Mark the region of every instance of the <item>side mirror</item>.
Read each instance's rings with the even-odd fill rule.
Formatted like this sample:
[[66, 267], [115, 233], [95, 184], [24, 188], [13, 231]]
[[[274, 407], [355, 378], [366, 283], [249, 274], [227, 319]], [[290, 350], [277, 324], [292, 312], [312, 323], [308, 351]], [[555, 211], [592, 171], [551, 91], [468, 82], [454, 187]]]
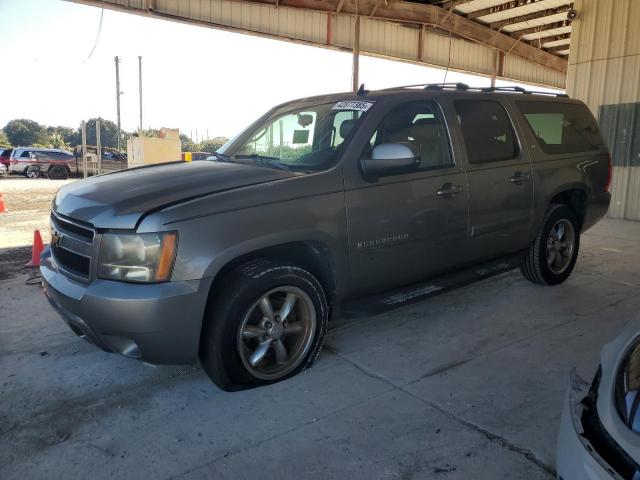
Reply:
[[416, 170], [420, 162], [420, 159], [408, 144], [400, 143], [388, 143], [379, 145], [374, 148], [370, 159], [363, 159], [361, 163], [364, 174], [370, 177], [376, 177], [406, 173]]

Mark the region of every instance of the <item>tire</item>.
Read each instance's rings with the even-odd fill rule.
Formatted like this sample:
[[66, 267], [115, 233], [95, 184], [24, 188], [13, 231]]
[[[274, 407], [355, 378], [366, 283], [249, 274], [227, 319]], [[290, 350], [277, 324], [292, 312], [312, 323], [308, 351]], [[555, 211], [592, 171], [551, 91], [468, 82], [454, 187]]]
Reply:
[[524, 277], [533, 283], [543, 285], [556, 285], [565, 281], [570, 275], [575, 265], [579, 251], [580, 239], [580, 232], [578, 219], [574, 211], [566, 205], [552, 204], [546, 212], [543, 225], [526, 255], [521, 265], [521, 271]]
[[39, 178], [40, 174], [39, 167], [34, 165], [30, 165], [25, 169], [24, 174], [27, 178], [34, 179], [35, 179]]
[[70, 173], [67, 167], [60, 166], [54, 166], [50, 167], [47, 173], [49, 179], [54, 180], [65, 180], [69, 177]]
[[[206, 311], [200, 345], [200, 359], [205, 372], [217, 386], [226, 391], [234, 391], [277, 382], [293, 376], [312, 365], [320, 352], [325, 336], [328, 317], [328, 307], [325, 294], [318, 280], [309, 272], [292, 264], [265, 260], [254, 260], [235, 269], [215, 283], [222, 288], [213, 294]], [[272, 310], [264, 304], [265, 297]]]

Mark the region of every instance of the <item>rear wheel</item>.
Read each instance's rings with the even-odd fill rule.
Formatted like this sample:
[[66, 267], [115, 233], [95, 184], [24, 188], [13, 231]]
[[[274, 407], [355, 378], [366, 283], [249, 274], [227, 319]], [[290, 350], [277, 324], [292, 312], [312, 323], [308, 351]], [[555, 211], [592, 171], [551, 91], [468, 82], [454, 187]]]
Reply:
[[234, 270], [217, 282], [222, 288], [215, 294], [205, 316], [200, 352], [200, 356], [203, 367], [211, 379], [223, 390], [237, 390], [279, 381], [294, 375], [312, 364], [320, 351], [326, 330], [328, 311], [325, 295], [317, 279], [309, 272], [292, 264], [258, 260], [246, 264]]
[[521, 270], [525, 278], [534, 283], [545, 285], [554, 285], [564, 282], [570, 275], [575, 265], [579, 249], [580, 236], [577, 216], [571, 208], [565, 205], [552, 205], [546, 213], [544, 223], [533, 244], [530, 248], [521, 266]]
[[54, 180], [66, 180], [69, 176], [69, 171], [66, 167], [60, 166], [54, 166], [49, 168], [48, 175], [49, 179]]

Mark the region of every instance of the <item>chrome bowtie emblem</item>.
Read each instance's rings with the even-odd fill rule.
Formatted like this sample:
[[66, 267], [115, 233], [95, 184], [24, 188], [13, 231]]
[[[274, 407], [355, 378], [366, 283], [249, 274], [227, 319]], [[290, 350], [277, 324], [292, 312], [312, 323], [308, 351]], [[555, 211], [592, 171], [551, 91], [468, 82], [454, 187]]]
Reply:
[[51, 246], [59, 246], [62, 239], [62, 234], [56, 230], [52, 230], [51, 241]]

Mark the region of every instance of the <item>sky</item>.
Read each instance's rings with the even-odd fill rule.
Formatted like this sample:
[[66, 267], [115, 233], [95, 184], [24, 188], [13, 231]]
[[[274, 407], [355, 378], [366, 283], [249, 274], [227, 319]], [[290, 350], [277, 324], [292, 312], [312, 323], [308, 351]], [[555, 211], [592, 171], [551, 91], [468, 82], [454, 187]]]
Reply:
[[[121, 110], [122, 129], [135, 131], [139, 125], [138, 56], [142, 56], [143, 94], [143, 128], [171, 127], [200, 140], [217, 136], [232, 136], [276, 104], [302, 97], [351, 90], [351, 54], [237, 33], [148, 18], [57, 0], [0, 0], [0, 57], [3, 65], [0, 83], [0, 128], [13, 118], [28, 118], [46, 125], [77, 127], [81, 120], [99, 116], [116, 122], [115, 56], [120, 56]], [[360, 80], [370, 89], [420, 83], [443, 82], [444, 70], [376, 58], [360, 56]], [[447, 82], [461, 81], [476, 86], [489, 86], [490, 79], [449, 71]]]

